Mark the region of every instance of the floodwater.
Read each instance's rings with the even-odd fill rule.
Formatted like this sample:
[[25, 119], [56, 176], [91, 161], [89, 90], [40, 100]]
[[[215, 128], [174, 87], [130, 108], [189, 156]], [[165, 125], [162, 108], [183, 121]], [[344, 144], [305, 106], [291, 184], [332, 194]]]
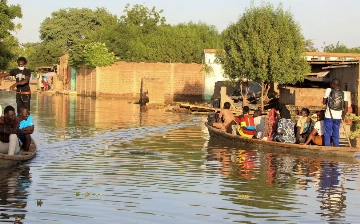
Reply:
[[[360, 167], [356, 161], [343, 159], [326, 160], [319, 158], [277, 154], [247, 149], [231, 148], [209, 139], [208, 133], [203, 124], [207, 117], [165, 112], [163, 109], [153, 109], [141, 112], [138, 105], [115, 99], [98, 99], [59, 95], [33, 94], [31, 112], [34, 118], [36, 127], [33, 136], [38, 145], [38, 156], [31, 161], [11, 169], [0, 170], [0, 222], [18, 223], [275, 223], [356, 223], [360, 218]], [[9, 104], [15, 105], [14, 94], [2, 92], [0, 104], [4, 107]]]

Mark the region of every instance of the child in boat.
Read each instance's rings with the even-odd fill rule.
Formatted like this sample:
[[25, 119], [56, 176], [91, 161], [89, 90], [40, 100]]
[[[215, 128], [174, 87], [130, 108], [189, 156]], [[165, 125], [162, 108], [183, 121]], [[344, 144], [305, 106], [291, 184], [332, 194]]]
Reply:
[[311, 143], [312, 143], [319, 146], [323, 146], [324, 144], [324, 124], [325, 112], [326, 111], [322, 110], [317, 113], [317, 121], [314, 126], [306, 142], [305, 143], [301, 143], [299, 144], [307, 145]]
[[252, 138], [261, 139], [262, 139], [265, 123], [265, 121], [262, 117], [261, 115], [261, 111], [259, 110], [255, 110], [254, 113], [253, 118], [254, 116], [254, 121], [256, 133], [254, 137]]
[[[213, 122], [213, 127], [220, 129], [224, 131], [226, 131], [229, 125], [230, 126], [231, 126], [230, 122], [234, 121], [235, 117], [232, 111], [230, 111], [231, 104], [229, 102], [225, 102], [224, 105], [224, 106], [220, 113], [218, 117], [218, 122], [214, 123]], [[225, 121], [222, 124], [221, 120]]]
[[248, 106], [244, 106], [243, 109], [243, 115], [235, 119], [236, 123], [237, 123], [241, 126], [238, 129], [238, 131], [239, 135], [248, 138], [252, 138], [256, 133], [255, 127], [254, 120], [253, 116], [249, 115], [250, 109]]
[[309, 117], [310, 113], [309, 109], [307, 108], [302, 108], [301, 112], [300, 113], [301, 117], [298, 119], [296, 127], [296, 142], [298, 143], [302, 143], [306, 142], [313, 128], [314, 124], [311, 118]]
[[34, 126], [32, 117], [29, 113], [28, 109], [24, 107], [20, 107], [19, 110], [18, 116], [20, 121], [19, 128], [19, 138], [22, 144], [22, 147], [24, 151], [29, 151], [31, 142], [31, 134], [33, 134], [34, 130]]
[[280, 111], [280, 118], [277, 123], [276, 133], [275, 134], [273, 139], [278, 142], [291, 143], [295, 143], [296, 140], [295, 135], [294, 129], [295, 123], [292, 121], [290, 111], [284, 106], [283, 106]]

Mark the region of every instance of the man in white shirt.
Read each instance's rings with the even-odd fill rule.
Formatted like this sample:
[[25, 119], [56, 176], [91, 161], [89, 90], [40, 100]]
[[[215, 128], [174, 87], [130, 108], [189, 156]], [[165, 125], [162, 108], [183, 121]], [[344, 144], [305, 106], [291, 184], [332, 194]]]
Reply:
[[330, 137], [333, 141], [333, 146], [338, 147], [339, 145], [339, 139], [340, 125], [346, 114], [348, 109], [348, 100], [347, 95], [340, 88], [340, 81], [337, 79], [333, 79], [330, 85], [331, 88], [326, 89], [323, 100], [323, 104], [326, 105], [324, 124], [324, 142], [325, 146], [330, 146]]

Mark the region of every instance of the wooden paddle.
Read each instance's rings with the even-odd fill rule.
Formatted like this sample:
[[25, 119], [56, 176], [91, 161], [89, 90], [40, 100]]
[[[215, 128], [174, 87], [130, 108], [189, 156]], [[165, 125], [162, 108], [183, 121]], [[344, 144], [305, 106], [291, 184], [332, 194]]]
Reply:
[[346, 137], [350, 148], [351, 146], [352, 148], [350, 140], [346, 131], [346, 128], [343, 120], [341, 120], [341, 124], [342, 126]]

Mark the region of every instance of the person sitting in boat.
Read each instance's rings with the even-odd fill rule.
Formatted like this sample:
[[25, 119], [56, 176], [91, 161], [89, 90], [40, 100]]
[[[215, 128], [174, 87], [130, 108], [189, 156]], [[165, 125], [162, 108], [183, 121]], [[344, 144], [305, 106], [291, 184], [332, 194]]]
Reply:
[[[220, 129], [224, 131], [227, 131], [227, 129], [230, 125], [231, 126], [232, 121], [234, 121], [235, 117], [232, 111], [230, 111], [231, 104], [229, 102], [225, 102], [224, 105], [223, 109], [221, 110], [219, 115], [218, 118], [217, 122], [213, 123], [213, 127]], [[221, 122], [222, 121], [224, 122]]]
[[243, 115], [242, 115], [235, 119], [235, 120], [239, 125], [238, 131], [239, 135], [248, 138], [252, 138], [256, 133], [254, 120], [253, 116], [249, 115], [250, 109], [248, 106], [244, 106], [243, 109]]
[[269, 113], [266, 119], [265, 120], [264, 130], [263, 132], [264, 140], [271, 141], [273, 140], [274, 133], [276, 132], [276, 125], [280, 117], [279, 113], [277, 112], [279, 109], [272, 108], [269, 112]]
[[295, 124], [291, 119], [291, 115], [289, 110], [284, 106], [280, 109], [280, 118], [277, 123], [276, 133], [275, 134], [273, 139], [278, 142], [291, 143], [295, 143], [296, 141], [295, 134], [294, 130]]
[[254, 137], [252, 138], [261, 139], [262, 139], [265, 123], [265, 121], [262, 117], [261, 115], [261, 111], [259, 110], [255, 110], [254, 113], [253, 118], [254, 116], [254, 121], [256, 133]]
[[6, 153], [9, 155], [13, 155], [18, 153], [20, 149], [18, 138], [19, 122], [20, 124], [19, 118], [16, 116], [14, 107], [10, 106], [6, 106], [4, 110], [4, 115], [0, 117], [0, 153]]
[[22, 147], [24, 151], [29, 151], [31, 142], [31, 134], [33, 134], [34, 130], [34, 126], [32, 117], [27, 109], [28, 108], [20, 107], [18, 116], [20, 121], [19, 128], [19, 138], [22, 143]]
[[296, 129], [296, 142], [298, 143], [302, 143], [306, 142], [313, 128], [314, 124], [314, 123], [310, 117], [309, 118], [310, 112], [308, 108], [302, 108], [300, 115], [301, 115], [297, 122]]
[[317, 120], [306, 142], [305, 143], [301, 143], [299, 144], [307, 145], [311, 143], [312, 143], [319, 146], [323, 146], [324, 144], [324, 126], [325, 110], [322, 110], [317, 113]]

